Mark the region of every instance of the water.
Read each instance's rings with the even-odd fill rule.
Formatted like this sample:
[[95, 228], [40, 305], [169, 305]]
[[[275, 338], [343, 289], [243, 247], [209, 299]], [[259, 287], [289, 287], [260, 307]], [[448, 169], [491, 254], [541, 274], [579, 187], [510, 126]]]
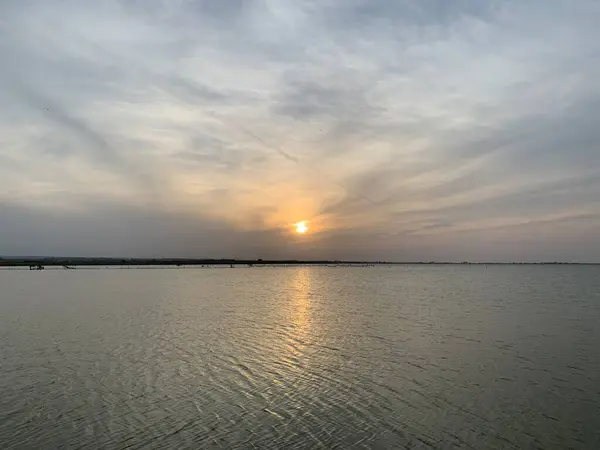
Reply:
[[341, 268], [312, 267], [211, 269], [117, 269], [22, 271], [0, 270], [0, 447], [4, 449], [83, 448], [133, 449], [230, 448], [341, 448], [600, 449], [600, 266], [411, 266], [407, 267]]

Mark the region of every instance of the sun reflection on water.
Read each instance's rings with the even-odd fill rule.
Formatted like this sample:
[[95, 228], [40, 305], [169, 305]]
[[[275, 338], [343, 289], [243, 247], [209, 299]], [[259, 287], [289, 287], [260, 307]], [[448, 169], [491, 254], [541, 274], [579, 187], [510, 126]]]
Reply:
[[307, 346], [312, 339], [311, 332], [312, 323], [311, 306], [311, 277], [310, 268], [302, 267], [298, 267], [290, 278], [290, 293], [289, 318], [288, 325], [290, 329], [287, 340], [287, 346], [288, 352], [285, 358], [290, 362], [295, 363], [299, 363], [299, 359], [303, 356]]

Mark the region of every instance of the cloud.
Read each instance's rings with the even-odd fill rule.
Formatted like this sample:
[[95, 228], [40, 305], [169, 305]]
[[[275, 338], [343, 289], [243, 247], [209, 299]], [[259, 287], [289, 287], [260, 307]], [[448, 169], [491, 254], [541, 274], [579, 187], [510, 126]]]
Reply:
[[[600, 137], [594, 116], [600, 101], [597, 22], [600, 9], [594, 0], [568, 1], [379, 1], [155, 0], [112, 0], [88, 5], [73, 1], [8, 1], [0, 5], [0, 100], [0, 214], [11, 231], [0, 233], [1, 253], [95, 253], [108, 249], [125, 249], [132, 255], [194, 253], [297, 256], [438, 259], [548, 258], [600, 259], [596, 222], [600, 207]], [[290, 223], [308, 219], [316, 233], [298, 243], [289, 233]], [[94, 233], [77, 233], [78, 227]]]

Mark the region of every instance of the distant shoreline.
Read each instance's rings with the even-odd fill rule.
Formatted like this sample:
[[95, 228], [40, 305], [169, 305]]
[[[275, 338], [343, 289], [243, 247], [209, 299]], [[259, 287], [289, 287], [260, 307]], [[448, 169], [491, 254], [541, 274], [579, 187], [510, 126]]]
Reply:
[[28, 267], [33, 268], [62, 266], [68, 268], [79, 266], [235, 266], [288, 266], [295, 265], [334, 266], [419, 265], [548, 265], [600, 265], [600, 263], [582, 262], [456, 262], [438, 261], [418, 262], [408, 261], [404, 262], [394, 261], [355, 261], [333, 260], [273, 260], [251, 259], [198, 259], [176, 258], [126, 258], [60, 257], [5, 257], [0, 259], [0, 267]]

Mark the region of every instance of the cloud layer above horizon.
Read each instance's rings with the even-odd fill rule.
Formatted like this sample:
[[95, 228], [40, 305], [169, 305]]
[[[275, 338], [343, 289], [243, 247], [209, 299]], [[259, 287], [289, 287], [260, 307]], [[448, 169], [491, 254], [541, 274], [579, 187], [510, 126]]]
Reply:
[[[276, 0], [106, 0], [98, 3], [67, 0], [4, 0], [0, 10], [0, 255], [59, 255], [235, 257], [305, 257], [413, 260], [541, 260], [600, 261], [600, 77], [600, 3], [594, 0], [456, 0]], [[291, 223], [307, 219], [314, 233], [297, 238], [291, 231]]]

